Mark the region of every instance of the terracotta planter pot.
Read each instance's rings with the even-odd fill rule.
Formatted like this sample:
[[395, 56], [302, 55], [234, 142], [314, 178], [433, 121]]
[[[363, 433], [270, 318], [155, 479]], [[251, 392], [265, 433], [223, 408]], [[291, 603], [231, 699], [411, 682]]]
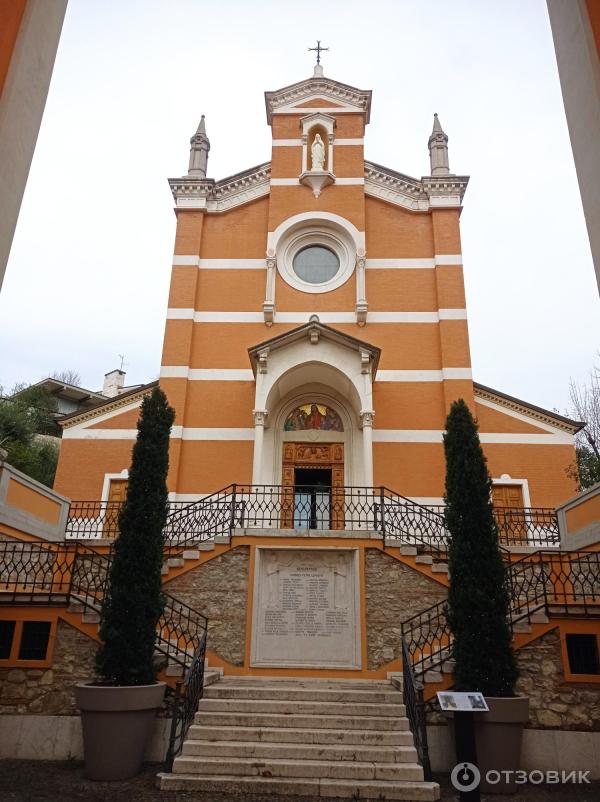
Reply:
[[80, 683], [76, 685], [76, 698], [81, 714], [84, 746], [85, 776], [93, 780], [122, 780], [135, 776], [140, 770], [146, 745], [150, 737], [156, 713], [162, 702], [166, 686], [164, 682], [158, 682], [152, 685], [115, 687]]

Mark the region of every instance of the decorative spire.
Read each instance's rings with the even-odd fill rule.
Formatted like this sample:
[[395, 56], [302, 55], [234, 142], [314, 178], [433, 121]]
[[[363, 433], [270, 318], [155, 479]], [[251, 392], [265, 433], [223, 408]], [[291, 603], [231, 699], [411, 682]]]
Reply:
[[432, 176], [449, 174], [448, 144], [448, 137], [444, 132], [440, 123], [437, 113], [435, 113], [434, 118], [432, 133], [428, 141], [430, 157], [430, 167]]
[[203, 114], [196, 132], [190, 141], [190, 154], [188, 175], [197, 176], [206, 179], [208, 154], [210, 149], [210, 143], [206, 134], [205, 121], [205, 117]]

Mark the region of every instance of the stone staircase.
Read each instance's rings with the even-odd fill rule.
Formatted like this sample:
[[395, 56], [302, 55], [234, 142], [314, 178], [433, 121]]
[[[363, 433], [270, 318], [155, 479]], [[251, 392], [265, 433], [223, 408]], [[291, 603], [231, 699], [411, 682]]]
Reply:
[[391, 681], [331, 680], [227, 677], [207, 688], [180, 755], [175, 760], [172, 773], [159, 775], [161, 789], [237, 795], [253, 794], [373, 800], [438, 800], [440, 791], [438, 784], [424, 781], [404, 707], [397, 677]]
[[[227, 536], [219, 535], [201, 542], [188, 544], [180, 551], [174, 555], [167, 555], [163, 563], [161, 571], [163, 576], [169, 576], [172, 569], [185, 567], [187, 561], [191, 567], [195, 567], [195, 565], [203, 553], [208, 552], [215, 551], [217, 545], [229, 545], [231, 539]], [[177, 544], [173, 542], [172, 547], [177, 549]]]
[[[449, 646], [437, 652], [434, 658], [426, 658], [418, 667], [417, 676], [426, 685], [437, 685], [444, 682], [444, 675], [453, 675], [455, 662], [451, 657], [451, 648]], [[546, 625], [551, 621], [543, 609], [536, 609], [529, 611], [523, 607], [518, 612], [510, 614], [513, 619], [512, 630], [515, 636], [522, 635], [537, 636], [536, 625]], [[516, 645], [521, 646], [529, 642], [530, 638], [526, 638]], [[522, 603], [527, 603], [524, 599]]]

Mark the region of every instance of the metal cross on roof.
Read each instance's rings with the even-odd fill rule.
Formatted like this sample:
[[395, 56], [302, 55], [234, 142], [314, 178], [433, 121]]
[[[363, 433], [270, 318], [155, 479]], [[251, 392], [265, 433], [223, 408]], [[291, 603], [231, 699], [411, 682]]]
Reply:
[[320, 42], [320, 40], [317, 40], [317, 46], [314, 48], [308, 48], [309, 51], [316, 51], [317, 55], [317, 64], [320, 64], [320, 58], [321, 52], [326, 51], [330, 50], [329, 49], [328, 47], [321, 47]]

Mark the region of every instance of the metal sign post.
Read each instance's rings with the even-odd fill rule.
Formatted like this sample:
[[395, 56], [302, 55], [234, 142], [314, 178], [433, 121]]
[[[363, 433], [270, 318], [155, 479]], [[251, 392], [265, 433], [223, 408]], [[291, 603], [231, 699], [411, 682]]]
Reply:
[[477, 765], [477, 759], [474, 722], [474, 712], [488, 712], [488, 706], [482, 694], [478, 692], [460, 692], [444, 691], [437, 694], [439, 704], [443, 712], [453, 712], [456, 759], [457, 763], [452, 773], [452, 783], [459, 792], [460, 802], [480, 802], [480, 775]]

